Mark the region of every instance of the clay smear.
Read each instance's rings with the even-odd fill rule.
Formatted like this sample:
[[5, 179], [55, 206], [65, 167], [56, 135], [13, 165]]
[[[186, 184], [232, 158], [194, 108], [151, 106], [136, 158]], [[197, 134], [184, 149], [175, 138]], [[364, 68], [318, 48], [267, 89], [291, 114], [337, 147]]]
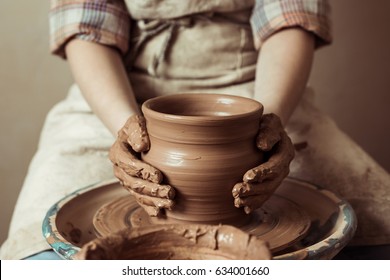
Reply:
[[125, 259], [129, 260], [134, 259], [179, 260], [204, 259], [271, 259], [271, 254], [267, 242], [231, 226], [191, 225], [156, 225], [146, 227], [131, 229], [126, 229], [102, 238], [98, 238], [86, 244], [75, 257], [77, 259], [96, 259], [103, 260], [112, 259], [114, 260]]
[[[308, 231], [311, 223], [309, 216], [294, 203], [287, 199], [274, 194], [265, 204], [262, 209], [259, 209], [251, 213], [249, 221], [239, 228], [245, 232], [267, 241], [272, 252], [275, 253], [285, 249], [304, 237]], [[133, 200], [128, 197], [120, 197], [109, 203], [104, 204], [96, 213], [93, 220], [93, 224], [97, 235], [103, 237], [128, 228], [138, 228], [149, 227], [156, 224], [163, 225], [167, 225], [171, 220], [159, 219], [155, 217], [149, 217], [147, 213], [141, 207], [137, 207]], [[186, 226], [182, 223], [181, 226]], [[194, 226], [193, 224], [187, 226]]]

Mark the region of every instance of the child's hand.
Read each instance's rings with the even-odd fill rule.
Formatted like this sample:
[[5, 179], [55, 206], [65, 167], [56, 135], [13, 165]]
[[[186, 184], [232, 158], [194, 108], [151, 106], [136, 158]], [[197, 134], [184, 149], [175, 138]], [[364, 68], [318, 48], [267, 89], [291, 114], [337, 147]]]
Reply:
[[258, 208], [271, 196], [289, 172], [289, 165], [294, 157], [294, 148], [290, 139], [284, 130], [279, 118], [274, 114], [267, 114], [262, 117], [259, 133], [256, 142], [259, 149], [265, 153], [267, 161], [260, 165], [246, 172], [243, 178], [243, 182], [237, 183], [234, 187], [232, 191], [234, 199], [234, 203], [236, 207], [244, 207], [245, 212], [249, 213]]
[[114, 171], [115, 175], [120, 181], [123, 186], [135, 197], [138, 202], [150, 216], [158, 216], [162, 209], [171, 209], [174, 203], [173, 200], [175, 193], [174, 189], [168, 185], [159, 185], [162, 181], [163, 177], [160, 171], [139, 159], [139, 153], [148, 150], [150, 145], [149, 138], [147, 132], [144, 117], [137, 115], [130, 117], [122, 129], [118, 133], [118, 137], [110, 150], [109, 156], [114, 165]]

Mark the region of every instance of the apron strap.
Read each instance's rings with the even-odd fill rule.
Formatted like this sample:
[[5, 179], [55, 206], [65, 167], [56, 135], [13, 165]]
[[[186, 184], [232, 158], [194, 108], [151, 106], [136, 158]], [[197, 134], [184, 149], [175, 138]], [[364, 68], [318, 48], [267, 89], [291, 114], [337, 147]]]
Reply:
[[168, 31], [160, 50], [158, 55], [153, 58], [151, 70], [152, 70], [152, 75], [157, 76], [157, 69], [160, 64], [164, 61], [167, 53], [168, 48], [172, 41], [172, 39], [176, 34], [180, 28], [188, 28], [193, 25], [193, 21], [192, 17], [185, 17], [180, 19], [170, 20], [153, 20], [149, 21], [145, 20], [141, 20], [137, 21], [137, 25], [140, 31], [140, 35], [131, 41], [133, 46], [126, 59], [127, 70], [130, 71], [139, 53], [146, 42], [156, 35], [166, 30]]

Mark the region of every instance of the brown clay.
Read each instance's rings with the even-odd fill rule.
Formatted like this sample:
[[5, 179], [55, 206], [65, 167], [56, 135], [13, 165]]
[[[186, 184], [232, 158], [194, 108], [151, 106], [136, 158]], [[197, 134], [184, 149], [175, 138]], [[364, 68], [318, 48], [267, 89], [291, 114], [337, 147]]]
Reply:
[[121, 259], [149, 259], [168, 260], [209, 259], [271, 259], [271, 254], [267, 242], [231, 226], [191, 225], [179, 225], [158, 225], [144, 227], [133, 229], [125, 229], [102, 238], [98, 238], [88, 243], [82, 247], [81, 251], [76, 254], [75, 259], [112, 259], [116, 260]]
[[[278, 195], [273, 195], [263, 206], [263, 208], [257, 210], [250, 215], [250, 220], [244, 225], [240, 229], [250, 234], [258, 237], [268, 242], [271, 251], [275, 253], [286, 248], [295, 243], [306, 235], [311, 223], [308, 215], [293, 202], [285, 198]], [[127, 228], [138, 228], [149, 227], [154, 224], [166, 225], [167, 221], [155, 218], [150, 218], [144, 210], [144, 209], [135, 205], [134, 200], [124, 196], [103, 205], [97, 211], [93, 219], [94, 228], [98, 236], [105, 237]]]
[[[121, 171], [131, 176], [149, 180], [150, 182], [158, 183], [162, 180], [162, 176], [159, 171], [146, 164], [138, 159], [132, 146], [136, 147], [137, 150], [148, 149], [149, 145], [148, 137], [145, 136], [146, 131], [144, 128], [144, 119], [139, 116], [133, 116], [128, 120], [123, 128], [119, 132], [116, 140], [110, 150], [109, 156], [114, 165], [114, 168], [117, 167], [118, 171]], [[121, 178], [120, 174], [115, 174], [120, 178]], [[140, 134], [139, 139], [135, 136]]]
[[177, 222], [196, 223], [207, 223], [214, 224], [223, 223], [239, 225], [249, 219], [242, 210], [235, 207], [232, 192], [234, 185], [242, 180], [244, 173], [262, 162], [262, 155], [256, 147], [255, 140], [258, 131], [263, 109], [262, 105], [256, 101], [241, 97], [225, 95], [207, 94], [184, 94], [158, 97], [145, 102], [142, 107], [150, 140], [150, 150], [142, 155], [142, 159], [162, 172], [164, 176], [164, 183], [171, 185], [176, 190], [175, 207], [166, 213], [169, 220]]

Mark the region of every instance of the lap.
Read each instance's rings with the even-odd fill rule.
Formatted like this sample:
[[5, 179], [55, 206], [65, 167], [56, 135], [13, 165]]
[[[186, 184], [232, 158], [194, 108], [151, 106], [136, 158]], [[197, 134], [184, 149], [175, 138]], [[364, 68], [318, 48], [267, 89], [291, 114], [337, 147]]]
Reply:
[[1, 258], [23, 258], [29, 255], [49, 248], [41, 229], [42, 221], [48, 209], [59, 200], [78, 189], [94, 183], [114, 177], [111, 163], [108, 158], [108, 151], [114, 140], [110, 133], [93, 113], [81, 96], [77, 87], [72, 87], [66, 99], [55, 106], [48, 114], [42, 130], [37, 152], [32, 160], [14, 211], [10, 227], [9, 236], [1, 250]]

